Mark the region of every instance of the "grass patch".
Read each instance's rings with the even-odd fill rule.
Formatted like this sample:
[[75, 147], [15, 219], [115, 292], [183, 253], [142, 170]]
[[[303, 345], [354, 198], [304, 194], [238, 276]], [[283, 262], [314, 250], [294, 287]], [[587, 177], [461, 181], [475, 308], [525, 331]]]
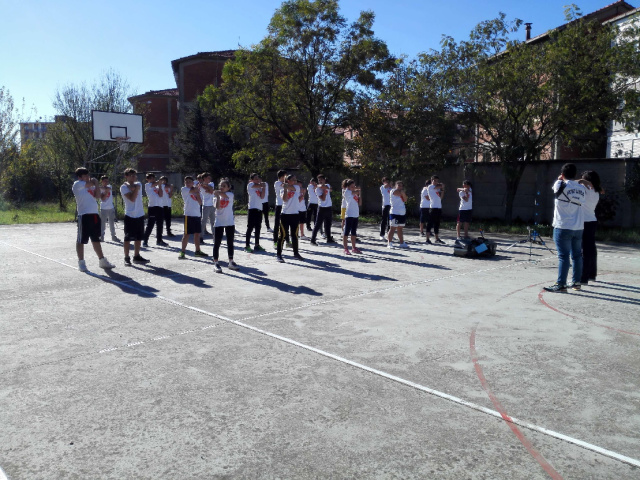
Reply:
[[74, 220], [75, 214], [75, 204], [69, 204], [66, 210], [61, 210], [57, 203], [46, 204], [40, 203], [26, 203], [19, 206], [8, 204], [3, 204], [0, 210], [0, 225], [43, 223], [53, 223], [70, 222]]

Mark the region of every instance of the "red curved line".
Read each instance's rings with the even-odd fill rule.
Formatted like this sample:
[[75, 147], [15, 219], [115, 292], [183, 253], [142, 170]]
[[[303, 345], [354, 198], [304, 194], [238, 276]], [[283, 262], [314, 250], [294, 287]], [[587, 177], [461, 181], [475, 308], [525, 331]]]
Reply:
[[595, 322], [591, 320], [581, 318], [568, 313], [562, 311], [550, 305], [544, 300], [543, 296], [544, 290], [539, 292], [538, 297], [541, 303], [552, 310], [558, 313], [569, 317], [577, 320], [618, 332], [619, 333], [627, 334], [636, 336], [640, 336], [640, 333], [623, 330], [613, 327]]
[[477, 324], [472, 329], [470, 340], [470, 344], [471, 358], [482, 387], [488, 395], [495, 408], [500, 414], [512, 431], [527, 450], [547, 473], [553, 480], [562, 480], [563, 477], [557, 472], [535, 448], [531, 442], [527, 439], [518, 426], [513, 423], [511, 418], [495, 395], [493, 394], [483, 373], [482, 368], [479, 363], [475, 346], [475, 340]]

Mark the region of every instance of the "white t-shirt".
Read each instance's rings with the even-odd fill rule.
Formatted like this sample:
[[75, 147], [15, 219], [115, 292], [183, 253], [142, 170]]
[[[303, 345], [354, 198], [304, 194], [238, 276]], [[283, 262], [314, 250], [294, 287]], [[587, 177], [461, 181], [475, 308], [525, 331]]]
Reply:
[[166, 184], [167, 185], [163, 185], [164, 194], [162, 198], [163, 198], [163, 206], [167, 207], [171, 207], [172, 205], [172, 199], [170, 195], [170, 191], [171, 191], [170, 185]]
[[441, 198], [439, 194], [441, 189], [432, 184], [427, 187], [428, 193], [430, 200], [430, 208], [442, 208]]
[[457, 192], [459, 193], [460, 201], [459, 210], [472, 210], [472, 191], [473, 190], [469, 189], [468, 194], [468, 199], [466, 202], [463, 197], [467, 194], [463, 191]]
[[104, 191], [103, 193], [107, 195], [107, 198], [104, 200], [101, 199], [101, 202], [100, 206], [101, 210], [110, 210], [114, 209], [113, 199], [112, 192], [112, 186], [110, 185], [105, 186], [107, 187], [101, 187], [105, 190]]
[[153, 187], [153, 183], [147, 182], [145, 185], [145, 191], [147, 195], [148, 199], [148, 207], [162, 207], [164, 203], [163, 199], [159, 196], [158, 191], [159, 193], [160, 186]]
[[[234, 225], [234, 219], [233, 208], [234, 194], [230, 191], [226, 192], [226, 194], [222, 193], [216, 203], [216, 215], [214, 223], [214, 227], [226, 227]], [[228, 197], [224, 199], [224, 194]]]
[[390, 195], [392, 188], [391, 186], [387, 187], [383, 184], [380, 188], [380, 190], [382, 197], [382, 206], [388, 206], [391, 204]]
[[181, 189], [181, 194], [183, 199], [184, 205], [184, 215], [192, 217], [200, 217], [200, 205], [197, 197], [198, 193], [191, 193], [191, 189], [184, 185]]
[[76, 199], [78, 215], [93, 214], [98, 214], [98, 208], [97, 201], [95, 197], [96, 193], [96, 187], [92, 186], [87, 189], [86, 186], [86, 182], [81, 180], [76, 180], [72, 186], [72, 190]]
[[427, 187], [424, 187], [421, 192], [421, 195], [420, 208], [429, 208], [430, 206], [430, 199], [428, 199], [429, 195]]
[[299, 201], [298, 211], [301, 212], [305, 212], [306, 210], [306, 205], [305, 201], [304, 194], [302, 191], [302, 187], [298, 186], [300, 189], [300, 196], [298, 197], [302, 196], [302, 197]]
[[282, 214], [297, 214], [299, 210], [299, 203], [298, 198], [300, 194], [300, 189], [298, 185], [293, 185], [296, 191], [287, 191], [286, 196], [287, 200], [283, 203]]
[[[200, 188], [200, 193], [202, 201], [202, 205], [205, 206], [213, 206], [213, 200], [214, 196], [213, 193], [208, 193], [204, 188]], [[211, 181], [208, 185], [209, 186], [215, 189], [215, 184]]]
[[274, 186], [275, 202], [276, 206], [281, 206], [283, 205], [283, 201], [281, 196], [281, 192], [283, 183], [279, 180], [278, 179], [275, 183], [274, 181]]
[[400, 196], [393, 195], [396, 189], [392, 189], [390, 193], [390, 201], [391, 203], [390, 214], [399, 215], [406, 215], [406, 208], [405, 203]]
[[341, 209], [345, 209], [347, 207], [345, 195], [345, 189], [342, 189], [341, 204]]
[[264, 197], [262, 200], [262, 202], [263, 204], [268, 202], [269, 192], [268, 182], [264, 182]]
[[[554, 212], [553, 227], [560, 229], [575, 230], [584, 230], [584, 218], [585, 208], [583, 207], [586, 197], [586, 188], [582, 185], [573, 180], [567, 180], [564, 190], [554, 202]], [[558, 179], [552, 187], [554, 194], [559, 191], [562, 181]]]
[[124, 184], [120, 187], [120, 191], [121, 195], [124, 199], [125, 207], [125, 216], [132, 218], [139, 218], [144, 216], [144, 211], [142, 199], [142, 187], [140, 182], [135, 182], [134, 185], [139, 187], [138, 195], [134, 201], [129, 200], [125, 195], [131, 192], [131, 191], [128, 185]]
[[309, 198], [309, 204], [318, 204], [318, 197], [315, 191], [316, 187], [312, 184], [310, 183], [307, 188], [307, 190]]
[[347, 218], [359, 218], [359, 207], [358, 202], [360, 197], [347, 188], [344, 192], [345, 204], [346, 211], [345, 216]]
[[597, 221], [595, 210], [598, 203], [600, 194], [594, 190], [585, 186], [586, 192], [585, 202], [583, 203], [584, 213], [584, 222], [590, 222]]
[[[316, 189], [316, 194], [318, 197], [319, 203], [319, 207], [331, 207], [332, 205], [331, 197], [329, 189], [330, 189], [330, 185], [325, 183], [324, 187], [323, 187], [319, 185]], [[324, 188], [328, 189], [327, 190], [325, 201], [320, 199], [320, 195], [324, 192]]]
[[249, 198], [249, 202], [248, 209], [257, 209], [262, 210], [262, 199], [259, 195], [262, 189], [262, 187], [255, 186], [254, 182], [250, 182], [247, 187], [248, 194]]

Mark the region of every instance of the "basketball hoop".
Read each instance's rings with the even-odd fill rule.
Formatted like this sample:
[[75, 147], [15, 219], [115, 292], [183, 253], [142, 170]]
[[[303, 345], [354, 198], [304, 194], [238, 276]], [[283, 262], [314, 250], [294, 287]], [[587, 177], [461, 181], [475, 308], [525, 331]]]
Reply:
[[131, 137], [125, 136], [127, 137], [116, 137], [115, 139], [117, 142], [121, 151], [124, 152], [128, 151], [129, 145], [129, 141]]

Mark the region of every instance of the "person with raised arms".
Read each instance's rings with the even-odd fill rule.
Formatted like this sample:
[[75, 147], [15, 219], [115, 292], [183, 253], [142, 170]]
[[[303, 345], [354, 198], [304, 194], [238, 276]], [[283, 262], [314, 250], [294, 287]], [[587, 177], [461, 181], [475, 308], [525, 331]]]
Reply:
[[223, 273], [219, 263], [219, 251], [223, 236], [226, 235], [228, 258], [228, 269], [236, 271], [240, 269], [234, 261], [234, 240], [235, 228], [233, 208], [234, 195], [231, 191], [231, 185], [228, 179], [224, 178], [219, 181], [219, 189], [214, 191], [215, 198], [216, 214], [214, 228], [214, 244], [213, 251], [214, 269], [216, 273]]
[[344, 195], [346, 207], [345, 208], [345, 218], [343, 230], [343, 239], [344, 253], [347, 255], [352, 255], [348, 248], [348, 237], [351, 237], [352, 252], [356, 254], [361, 254], [362, 252], [356, 247], [358, 222], [359, 216], [359, 208], [361, 201], [361, 189], [357, 187], [354, 180], [348, 179], [343, 184], [345, 188]]
[[390, 227], [388, 235], [388, 248], [393, 248], [392, 240], [395, 232], [397, 230], [399, 242], [399, 247], [404, 248], [408, 248], [408, 244], [405, 243], [403, 237], [403, 231], [406, 221], [406, 206], [405, 204], [408, 198], [404, 190], [404, 186], [402, 181], [396, 181], [395, 188], [390, 193], [390, 198], [391, 204], [389, 217]]
[[211, 224], [211, 234], [213, 231], [213, 227], [215, 219], [215, 208], [213, 205], [213, 193], [215, 185], [212, 181], [212, 175], [208, 172], [203, 172], [200, 177], [202, 181], [198, 185], [202, 200], [201, 230], [202, 232], [200, 241], [201, 245], [205, 243], [205, 235], [209, 233], [207, 229], [207, 224]]
[[166, 227], [166, 232], [167, 236], [172, 236], [174, 235], [171, 230], [172, 208], [172, 198], [174, 191], [174, 186], [169, 183], [169, 178], [163, 175], [160, 179], [161, 184], [164, 191], [163, 198], [163, 216], [165, 221]]
[[269, 212], [270, 209], [269, 204], [269, 187], [267, 182], [265, 180], [264, 185], [264, 196], [262, 200], [262, 211], [264, 218], [264, 223], [266, 227], [268, 232], [273, 233], [273, 229], [270, 227]]
[[100, 188], [97, 179], [90, 177], [88, 169], [82, 167], [78, 167], [75, 172], [77, 179], [71, 188], [76, 200], [78, 217], [77, 222], [77, 226], [76, 251], [78, 259], [78, 270], [85, 273], [87, 270], [86, 262], [84, 258], [84, 247], [90, 239], [94, 250], [99, 260], [99, 267], [105, 269], [110, 269], [116, 267], [104, 257], [100, 240], [101, 224], [96, 197], [100, 195]]
[[386, 240], [386, 236], [389, 230], [389, 214], [391, 206], [390, 193], [393, 187], [389, 178], [384, 176], [382, 179], [382, 184], [380, 188], [382, 199], [382, 216], [380, 228], [380, 240]]
[[316, 240], [321, 224], [324, 228], [324, 231], [327, 238], [327, 244], [336, 243], [331, 234], [332, 210], [332, 202], [330, 194], [332, 190], [330, 185], [326, 181], [326, 177], [321, 174], [317, 176], [318, 184], [316, 191], [319, 200], [318, 217], [313, 230], [310, 243], [317, 246]]
[[[260, 234], [262, 222], [263, 210], [263, 200], [265, 193], [266, 183], [262, 182], [260, 176], [256, 173], [251, 173], [247, 188], [249, 202], [248, 204], [247, 227], [245, 237], [245, 251], [249, 253], [265, 251], [260, 245]], [[255, 229], [255, 246], [252, 250], [250, 245], [251, 235]]]
[[[275, 207], [274, 232], [273, 238], [274, 242], [274, 248], [277, 248], [278, 240], [280, 232], [280, 217], [282, 210], [283, 206], [282, 193], [282, 189], [285, 178], [287, 174], [286, 170], [279, 170], [277, 173], [277, 179], [274, 183]], [[288, 238], [287, 239], [287, 243], [289, 243]]]
[[103, 242], [107, 222], [109, 223], [111, 236], [111, 240], [115, 242], [120, 242], [120, 239], [116, 236], [115, 223], [115, 207], [113, 201], [112, 186], [110, 185], [108, 176], [103, 175], [100, 180], [101, 184], [100, 191], [100, 208], [101, 230], [101, 234], [100, 241]]
[[209, 257], [206, 253], [202, 252], [200, 248], [200, 235], [202, 230], [201, 225], [201, 216], [200, 207], [202, 203], [202, 199], [200, 193], [200, 189], [194, 185], [194, 178], [188, 175], [184, 179], [184, 186], [180, 189], [184, 204], [184, 232], [182, 240], [181, 249], [178, 259], [186, 259], [186, 249], [189, 239], [189, 235], [193, 234], [195, 247], [195, 257]]
[[312, 228], [311, 223], [312, 217], [314, 222], [314, 227], [317, 222], [318, 206], [318, 198], [314, 190], [317, 188], [317, 181], [313, 178], [311, 178], [307, 187], [308, 199], [308, 205], [306, 217], [307, 230], [312, 233], [313, 226]]
[[432, 230], [435, 236], [435, 243], [444, 244], [446, 243], [439, 238], [439, 230], [442, 213], [442, 200], [445, 190], [445, 185], [441, 183], [438, 176], [434, 175], [431, 178], [431, 183], [427, 188], [430, 201], [429, 217], [427, 225], [426, 238], [426, 244], [432, 244], [430, 237]]
[[147, 225], [144, 236], [143, 246], [148, 248], [148, 240], [155, 224], [156, 228], [156, 245], [163, 246], [168, 246], [168, 244], [162, 240], [163, 208], [163, 202], [162, 198], [164, 193], [159, 180], [156, 180], [155, 174], [149, 172], [146, 176], [145, 192], [148, 198], [148, 214]]
[[464, 227], [464, 238], [469, 238], [468, 232], [472, 217], [472, 209], [473, 205], [472, 194], [472, 185], [470, 181], [464, 180], [462, 188], [457, 189], [460, 198], [459, 211], [456, 228], [457, 235], [457, 239], [461, 240], [461, 223]]
[[283, 206], [280, 218], [280, 232], [277, 247], [277, 258], [278, 262], [283, 263], [282, 250], [286, 235], [290, 235], [293, 251], [293, 257], [299, 260], [303, 260], [298, 251], [298, 237], [297, 232], [300, 218], [299, 213], [299, 198], [301, 193], [295, 175], [288, 175], [282, 189]]
[[424, 230], [425, 225], [428, 223], [429, 215], [430, 200], [429, 196], [428, 187], [431, 183], [431, 181], [427, 180], [424, 187], [421, 192], [420, 203], [420, 236], [425, 235]]
[[142, 187], [141, 183], [137, 181], [137, 172], [134, 168], [129, 168], [124, 171], [125, 181], [120, 188], [120, 193], [124, 200], [125, 207], [124, 228], [124, 240], [123, 244], [125, 257], [124, 260], [125, 266], [132, 266], [132, 261], [129, 255], [130, 251], [130, 242], [134, 241], [134, 250], [133, 263], [140, 264], [144, 264], [149, 263], [149, 260], [144, 258], [140, 255], [140, 248], [145, 235], [144, 228], [144, 211], [142, 199]]
[[297, 183], [300, 189], [300, 194], [298, 198], [299, 202], [299, 239], [306, 239], [304, 231], [304, 227], [306, 223], [306, 212], [307, 208], [305, 202], [305, 194], [307, 193], [307, 189], [304, 186], [302, 181], [298, 180]]

